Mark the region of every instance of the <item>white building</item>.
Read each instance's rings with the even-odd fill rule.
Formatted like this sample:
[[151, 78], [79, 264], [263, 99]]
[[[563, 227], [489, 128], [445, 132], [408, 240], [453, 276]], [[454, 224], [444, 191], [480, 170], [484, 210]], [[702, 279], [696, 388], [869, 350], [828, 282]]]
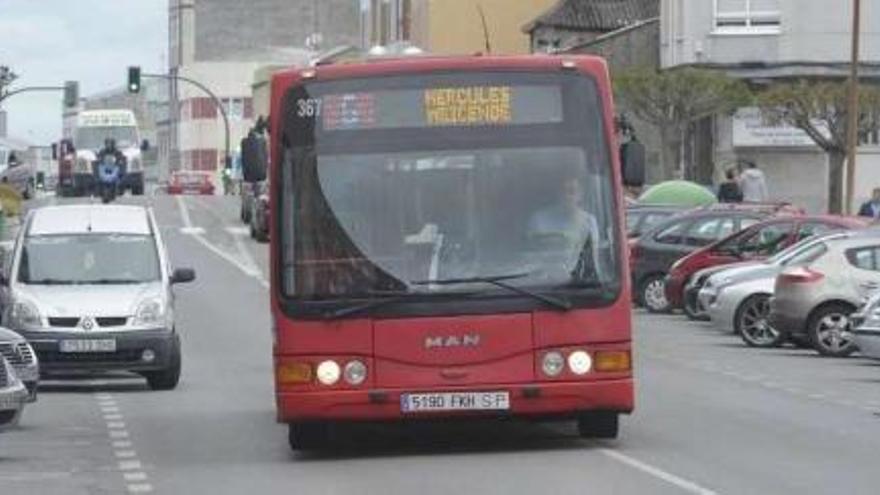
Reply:
[[[661, 0], [661, 62], [663, 67], [690, 66], [720, 68], [757, 86], [800, 78], [845, 80], [849, 69], [852, 13], [850, 0], [832, 2], [817, 0]], [[797, 129], [767, 126], [753, 109], [746, 108], [733, 117], [720, 116], [715, 119], [711, 136], [716, 170], [720, 171], [743, 159], [755, 161], [767, 174], [769, 187], [774, 198], [799, 203], [816, 212], [824, 211], [827, 203], [827, 156]], [[880, 83], [880, 3], [863, 1], [861, 51], [863, 83]], [[857, 163], [855, 202], [863, 201], [880, 182], [880, 142], [876, 133], [863, 139]]]

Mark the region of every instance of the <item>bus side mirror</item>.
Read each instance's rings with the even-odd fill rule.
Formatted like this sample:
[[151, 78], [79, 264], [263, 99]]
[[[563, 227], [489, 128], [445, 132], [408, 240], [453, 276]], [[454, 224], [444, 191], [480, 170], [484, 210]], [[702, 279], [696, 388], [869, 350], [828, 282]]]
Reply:
[[622, 173], [624, 186], [629, 187], [642, 187], [645, 182], [645, 157], [646, 153], [644, 145], [637, 141], [631, 141], [620, 145], [620, 157], [622, 168]]
[[140, 147], [141, 151], [145, 152], [149, 150], [150, 148], [150, 144], [148, 140], [144, 139], [141, 144]]
[[260, 182], [266, 179], [268, 162], [266, 148], [266, 143], [264, 139], [254, 134], [250, 134], [241, 141], [242, 176], [245, 182]]

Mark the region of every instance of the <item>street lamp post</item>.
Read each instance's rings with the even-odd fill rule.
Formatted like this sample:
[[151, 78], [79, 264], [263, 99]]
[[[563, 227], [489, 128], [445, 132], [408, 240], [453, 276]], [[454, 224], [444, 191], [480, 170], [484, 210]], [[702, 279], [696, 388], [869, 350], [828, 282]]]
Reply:
[[847, 130], [847, 155], [845, 207], [844, 211], [852, 214], [854, 192], [859, 128], [859, 53], [860, 31], [860, 8], [861, 0], [853, 0], [853, 18], [851, 63], [849, 81], [847, 117], [848, 121]]

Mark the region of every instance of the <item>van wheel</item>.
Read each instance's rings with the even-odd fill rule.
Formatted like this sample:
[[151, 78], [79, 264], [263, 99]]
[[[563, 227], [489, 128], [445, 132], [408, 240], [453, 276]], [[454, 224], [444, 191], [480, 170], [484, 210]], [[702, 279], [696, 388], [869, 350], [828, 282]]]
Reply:
[[850, 325], [850, 316], [855, 310], [851, 307], [844, 304], [835, 303], [826, 305], [815, 312], [811, 317], [808, 324], [808, 336], [814, 348], [823, 356], [838, 357], [846, 357], [855, 352], [857, 348], [852, 336]]
[[136, 183], [131, 187], [131, 191], [132, 195], [138, 196], [142, 196], [144, 193], [144, 187], [143, 183]]
[[298, 451], [319, 450], [329, 447], [331, 438], [330, 431], [330, 424], [322, 422], [299, 422], [290, 424], [289, 425], [288, 439], [291, 450]]
[[579, 414], [577, 418], [577, 426], [579, 435], [583, 438], [588, 438], [611, 439], [617, 438], [619, 431], [619, 414], [615, 412], [605, 411], [587, 411]]
[[144, 372], [143, 375], [146, 379], [149, 386], [152, 390], [161, 391], [173, 390], [177, 387], [180, 378], [182, 365], [181, 352], [179, 337], [175, 334], [171, 352], [171, 356], [169, 366], [163, 370]]

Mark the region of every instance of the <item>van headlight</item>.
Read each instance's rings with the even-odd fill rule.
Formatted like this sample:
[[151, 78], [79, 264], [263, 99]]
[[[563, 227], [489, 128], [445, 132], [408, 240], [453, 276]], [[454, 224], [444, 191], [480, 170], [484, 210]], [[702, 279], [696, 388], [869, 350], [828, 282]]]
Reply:
[[38, 309], [34, 303], [24, 300], [18, 300], [13, 303], [9, 312], [8, 327], [14, 330], [34, 330], [43, 328], [41, 316]]
[[135, 313], [134, 326], [156, 326], [164, 324], [165, 312], [165, 308], [163, 302], [159, 299], [155, 298], [151, 298], [143, 301], [139, 304]]

